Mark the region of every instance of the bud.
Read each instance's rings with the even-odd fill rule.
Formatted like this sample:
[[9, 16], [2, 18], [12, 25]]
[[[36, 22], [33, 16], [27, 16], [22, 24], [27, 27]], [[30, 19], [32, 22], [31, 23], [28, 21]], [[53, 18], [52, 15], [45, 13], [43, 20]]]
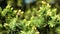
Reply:
[[27, 26], [29, 26], [31, 22], [32, 21], [28, 21], [26, 25]]
[[41, 33], [39, 32], [37, 32], [37, 34]]
[[17, 11], [20, 12], [21, 12], [21, 10]]
[[53, 14], [51, 12], [47, 12], [47, 15], [50, 16]]
[[36, 27], [34, 26], [31, 28], [34, 30], [36, 30]]
[[35, 17], [33, 16], [30, 18], [33, 19]]
[[13, 8], [10, 9], [13, 10]]
[[24, 12], [21, 12], [22, 15]]
[[6, 8], [10, 8], [12, 6], [8, 5], [7, 4]]
[[44, 1], [42, 1], [42, 4], [46, 4], [46, 2]]
[[18, 12], [16, 11], [18, 10], [14, 10], [14, 13]]
[[47, 3], [47, 7], [52, 7], [48, 4], [50, 3]]
[[10, 24], [5, 23], [4, 26], [8, 26]]

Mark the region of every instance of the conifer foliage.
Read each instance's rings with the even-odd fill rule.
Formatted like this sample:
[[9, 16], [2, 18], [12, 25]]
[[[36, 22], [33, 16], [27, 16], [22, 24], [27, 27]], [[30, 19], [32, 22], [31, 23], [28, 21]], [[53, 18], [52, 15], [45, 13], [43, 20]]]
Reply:
[[[37, 1], [36, 6], [37, 7], [32, 7], [30, 10], [30, 8], [25, 11], [25, 12], [20, 9], [17, 10], [12, 7], [10, 7], [12, 6], [8, 4], [6, 7], [5, 9], [4, 7], [3, 11], [1, 7], [0, 8], [0, 34], [56, 34], [54, 33], [59, 34], [60, 34], [60, 14], [57, 14], [57, 9], [56, 8], [52, 8], [51, 10], [51, 5], [48, 5], [50, 4], [44, 1], [40, 1], [40, 3], [38, 3], [39, 0]], [[38, 4], [39, 4], [39, 5], [38, 6]]]

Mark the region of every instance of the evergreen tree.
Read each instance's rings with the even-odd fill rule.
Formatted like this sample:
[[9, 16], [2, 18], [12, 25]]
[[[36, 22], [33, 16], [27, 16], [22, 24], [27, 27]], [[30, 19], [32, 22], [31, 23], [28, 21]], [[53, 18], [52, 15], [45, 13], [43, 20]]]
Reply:
[[[7, 5], [4, 9], [0, 7], [0, 34], [60, 34], [60, 14], [57, 14], [57, 9], [55, 8], [51, 8], [51, 4], [50, 6], [49, 2], [47, 2], [44, 0], [45, 1], [40, 0], [36, 0], [36, 4], [35, 7], [30, 8], [26, 9], [26, 11], [25, 12], [20, 9], [15, 9], [11, 6], [13, 5], [13, 6], [17, 5], [18, 6], [22, 6], [22, 4], [20, 0], [17, 0], [17, 1], [16, 5], [14, 2], [16, 1], [12, 0], [7, 0]], [[47, 1], [48, 1], [49, 0], [47, 0]], [[21, 3], [21, 4], [20, 5], [20, 3]], [[29, 4], [28, 3], [28, 5], [29, 5]], [[3, 10], [2, 11], [2, 9], [3, 9]]]

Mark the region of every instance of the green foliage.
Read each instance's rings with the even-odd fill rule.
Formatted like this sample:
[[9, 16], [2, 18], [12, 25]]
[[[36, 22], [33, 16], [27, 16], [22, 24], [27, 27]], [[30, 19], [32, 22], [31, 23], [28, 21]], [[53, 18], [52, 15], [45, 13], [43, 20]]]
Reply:
[[[21, 9], [16, 10], [13, 7], [11, 7], [11, 5], [8, 4], [8, 5], [6, 6], [6, 8], [4, 8], [3, 11], [2, 8], [0, 8], [0, 21], [1, 23], [0, 23], [0, 32], [1, 34], [42, 34], [43, 33], [43, 34], [47, 34], [48, 33], [48, 34], [54, 34], [55, 32], [57, 33], [60, 34], [60, 14], [55, 13], [57, 12], [57, 9], [56, 8], [53, 8], [51, 9], [51, 6], [49, 5], [50, 4], [44, 1], [40, 1], [40, 3], [38, 3], [39, 5], [38, 7], [32, 7], [32, 12], [31, 9], [26, 10], [26, 12], [22, 11]], [[44, 33], [44, 30], [46, 33]], [[58, 25], [58, 27], [56, 27]], [[40, 31], [43, 30], [43, 31]], [[41, 32], [43, 32], [41, 33]], [[9, 3], [9, 2], [8, 2]], [[19, 3], [19, 2], [18, 3]], [[40, 4], [41, 4], [41, 5]], [[20, 5], [19, 6], [20, 6]], [[14, 9], [14, 10], [13, 9]], [[4, 18], [4, 19], [3, 19]], [[47, 27], [48, 26], [48, 27]], [[49, 31], [48, 30], [49, 30]], [[47, 32], [48, 31], [48, 32]]]

